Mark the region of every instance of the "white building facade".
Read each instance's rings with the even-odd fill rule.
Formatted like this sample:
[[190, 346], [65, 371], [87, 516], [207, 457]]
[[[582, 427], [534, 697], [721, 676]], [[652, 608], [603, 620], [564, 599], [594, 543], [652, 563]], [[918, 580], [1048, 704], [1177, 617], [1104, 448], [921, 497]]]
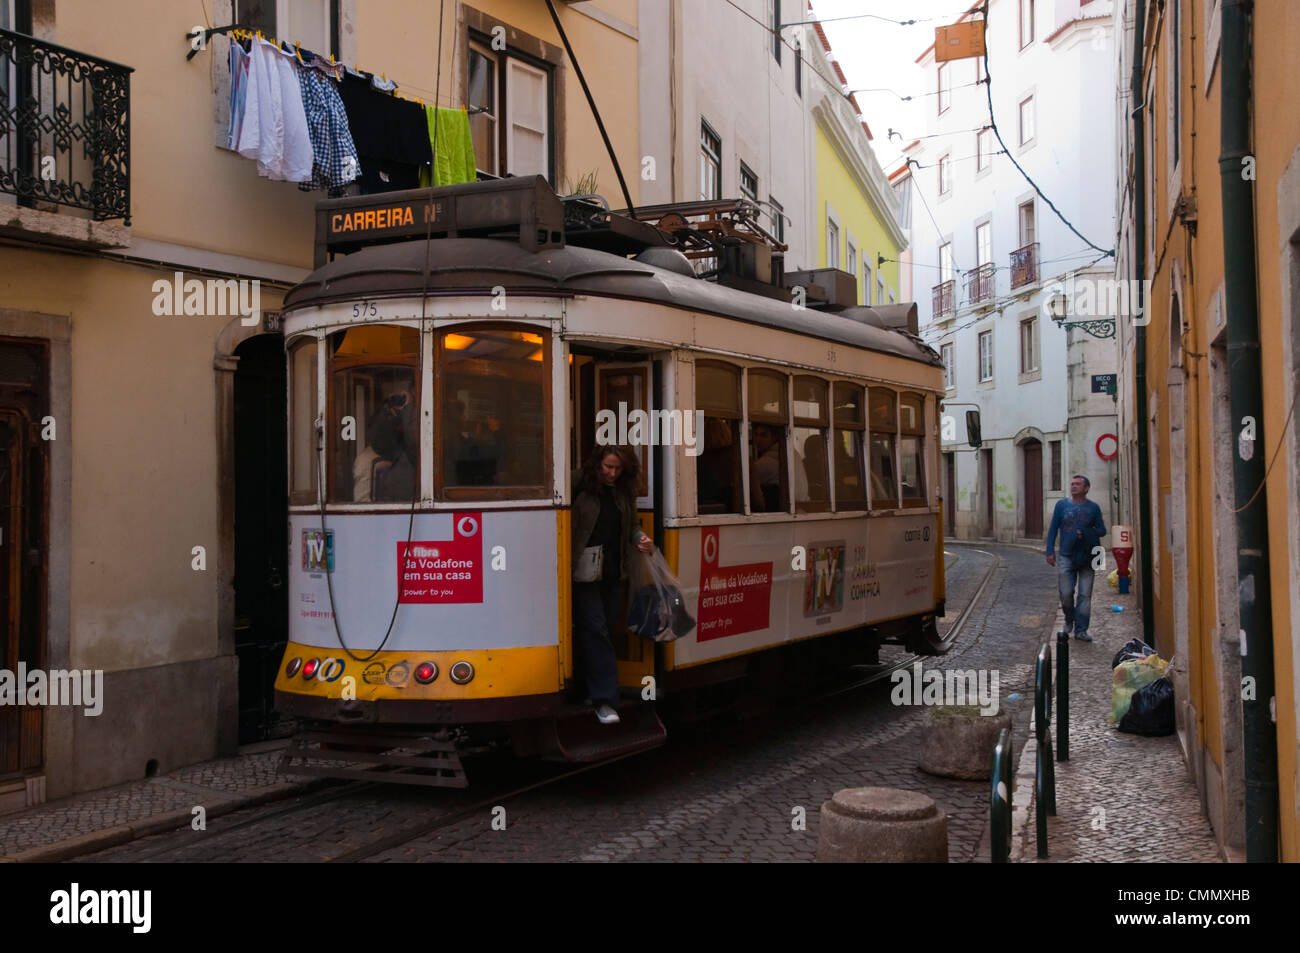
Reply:
[[[1105, 253], [1115, 245], [1114, 25], [1110, 0], [990, 0], [986, 33], [987, 63], [983, 57], [936, 63], [932, 46], [918, 60], [926, 78], [926, 136], [907, 149], [912, 165], [913, 278], [923, 338], [944, 357], [947, 385], [940, 479], [949, 536], [1043, 541], [1055, 500], [1067, 495], [1072, 473], [1087, 475], [1108, 526], [1115, 520], [1115, 461], [1102, 458], [1118, 448], [1105, 435], [1116, 434], [1112, 380], [1117, 369], [1113, 322], [1088, 325], [1060, 326], [1047, 302], [1072, 286], [1076, 295], [1092, 282], [1113, 277], [1114, 259]], [[983, 446], [970, 448], [964, 412], [980, 409]], [[1042, 192], [1041, 196], [1009, 160], [1012, 156]], [[1090, 315], [1079, 309], [1063, 319], [1077, 323]], [[1077, 234], [1055, 214], [1044, 195], [1077, 230]], [[997, 132], [990, 126], [989, 89]]]

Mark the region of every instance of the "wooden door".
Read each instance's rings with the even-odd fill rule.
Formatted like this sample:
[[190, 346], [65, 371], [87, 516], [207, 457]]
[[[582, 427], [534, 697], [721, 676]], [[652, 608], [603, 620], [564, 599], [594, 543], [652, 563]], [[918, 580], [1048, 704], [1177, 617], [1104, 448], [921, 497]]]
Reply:
[[1025, 536], [1031, 538], [1039, 538], [1043, 536], [1043, 515], [1042, 446], [1039, 441], [1030, 439], [1023, 446], [1024, 488], [1023, 504], [1025, 516]]

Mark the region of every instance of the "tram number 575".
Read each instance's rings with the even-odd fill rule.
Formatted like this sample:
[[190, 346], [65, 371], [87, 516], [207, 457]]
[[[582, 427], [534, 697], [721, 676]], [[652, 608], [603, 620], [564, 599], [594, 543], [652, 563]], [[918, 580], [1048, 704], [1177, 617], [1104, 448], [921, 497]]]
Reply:
[[377, 306], [375, 302], [364, 301], [359, 303], [354, 303], [353, 308], [353, 318], [359, 318], [377, 316]]

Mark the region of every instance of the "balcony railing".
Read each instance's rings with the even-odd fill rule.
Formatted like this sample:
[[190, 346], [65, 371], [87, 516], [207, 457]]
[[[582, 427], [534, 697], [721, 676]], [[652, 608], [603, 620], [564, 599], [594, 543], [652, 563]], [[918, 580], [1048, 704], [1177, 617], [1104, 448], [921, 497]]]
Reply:
[[1038, 243], [1032, 243], [1011, 252], [1011, 286], [1012, 290], [1035, 283], [1039, 280], [1038, 262], [1039, 264]]
[[994, 294], [994, 287], [995, 269], [993, 263], [985, 263], [966, 273], [965, 278], [967, 300], [969, 304], [976, 305], [991, 299]]
[[131, 68], [13, 32], [0, 29], [0, 192], [13, 194], [24, 207], [42, 201], [88, 210], [96, 222], [122, 218], [130, 226], [130, 190], [129, 87]]
[[949, 280], [933, 287], [933, 315], [935, 320], [941, 320], [955, 315], [955, 280]]

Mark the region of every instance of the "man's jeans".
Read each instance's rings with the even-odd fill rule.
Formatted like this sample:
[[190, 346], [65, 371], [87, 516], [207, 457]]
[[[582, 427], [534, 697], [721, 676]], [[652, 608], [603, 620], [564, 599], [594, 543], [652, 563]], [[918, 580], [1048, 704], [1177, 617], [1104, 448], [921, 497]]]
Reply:
[[[1072, 629], [1076, 635], [1087, 633], [1090, 621], [1090, 603], [1094, 579], [1094, 572], [1090, 565], [1082, 569], [1076, 569], [1070, 557], [1057, 555], [1058, 579], [1058, 590], [1065, 620], [1066, 632]], [[1075, 596], [1077, 580], [1077, 604]]]

